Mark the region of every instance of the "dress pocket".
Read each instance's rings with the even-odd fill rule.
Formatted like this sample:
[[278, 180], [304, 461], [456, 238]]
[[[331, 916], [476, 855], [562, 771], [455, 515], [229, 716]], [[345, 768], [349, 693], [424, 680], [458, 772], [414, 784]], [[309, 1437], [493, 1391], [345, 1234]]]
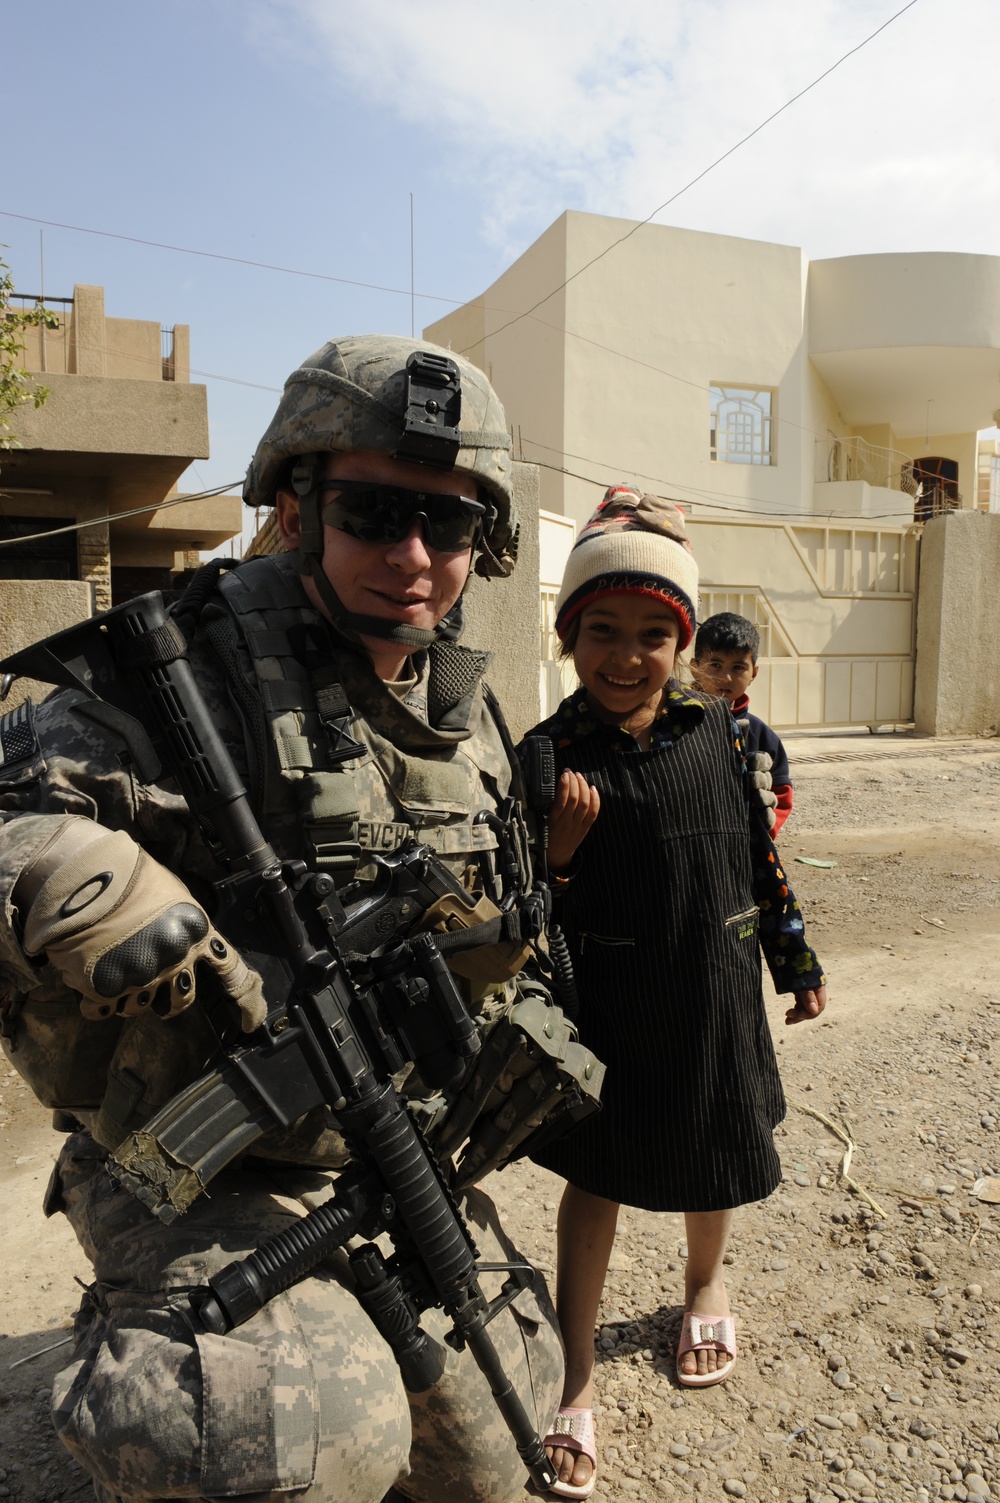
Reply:
[[751, 939], [756, 941], [759, 916], [759, 909], [756, 906], [728, 917], [725, 921], [725, 930], [739, 941]]
[[607, 953], [615, 950], [634, 949], [636, 944], [635, 938], [630, 936], [614, 936], [599, 934], [588, 931], [581, 931], [579, 935], [579, 945], [581, 954], [585, 954], [589, 947], [594, 954]]

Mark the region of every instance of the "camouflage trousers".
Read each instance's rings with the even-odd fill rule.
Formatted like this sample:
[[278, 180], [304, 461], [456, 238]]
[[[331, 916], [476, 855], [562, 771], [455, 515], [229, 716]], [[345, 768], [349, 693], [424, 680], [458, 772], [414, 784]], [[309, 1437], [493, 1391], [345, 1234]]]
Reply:
[[[165, 1227], [109, 1179], [103, 1152], [85, 1132], [69, 1138], [53, 1173], [45, 1209], [66, 1212], [97, 1276], [77, 1315], [74, 1361], [54, 1379], [53, 1410], [56, 1432], [91, 1475], [100, 1500], [245, 1497], [259, 1503], [289, 1495], [304, 1503], [378, 1503], [392, 1486], [415, 1503], [505, 1503], [519, 1495], [527, 1477], [474, 1359], [445, 1347], [446, 1371], [430, 1391], [416, 1396], [405, 1391], [393, 1356], [345, 1285], [339, 1254], [226, 1337], [207, 1334], [193, 1320], [185, 1293], [328, 1197], [334, 1179], [325, 1173], [257, 1163], [218, 1175], [207, 1195], [173, 1226]], [[543, 1435], [559, 1403], [564, 1359], [548, 1294], [540, 1279], [489, 1325], [489, 1331], [525, 1408]], [[486, 1262], [509, 1258], [513, 1253], [489, 1197], [472, 1190], [463, 1205], [472, 1234]], [[428, 1311], [421, 1324], [439, 1340], [448, 1326], [439, 1311]], [[488, 1296], [496, 1293], [501, 1278], [486, 1274], [482, 1280]]]

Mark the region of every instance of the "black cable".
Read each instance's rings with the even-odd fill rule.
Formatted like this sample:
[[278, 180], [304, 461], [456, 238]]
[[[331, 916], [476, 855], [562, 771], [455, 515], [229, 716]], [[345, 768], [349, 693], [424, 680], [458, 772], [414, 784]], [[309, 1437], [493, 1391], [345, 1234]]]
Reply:
[[[850, 57], [859, 51], [915, 4], [918, 0], [909, 0], [906, 4], [861, 42], [847, 52], [808, 85], [787, 101], [751, 131], [656, 208], [644, 219], [635, 224], [630, 230], [569, 276], [548, 294], [493, 332], [487, 337], [493, 338], [528, 316], [562, 290], [589, 268], [631, 237], [734, 153], [792, 105], [814, 88]], [[465, 354], [476, 345], [471, 345], [459, 352]]]

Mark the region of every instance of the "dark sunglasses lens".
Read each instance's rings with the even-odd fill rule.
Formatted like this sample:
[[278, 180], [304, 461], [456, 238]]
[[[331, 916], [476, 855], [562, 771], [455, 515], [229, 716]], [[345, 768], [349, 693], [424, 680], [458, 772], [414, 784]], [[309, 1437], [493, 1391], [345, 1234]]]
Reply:
[[325, 523], [363, 541], [391, 544], [407, 536], [416, 518], [420, 519], [425, 541], [438, 551], [459, 551], [473, 545], [486, 510], [481, 503], [456, 497], [380, 487], [370, 489], [345, 491], [324, 505], [322, 515]]
[[423, 514], [423, 527], [425, 539], [436, 549], [443, 551], [458, 551], [469, 547], [474, 543], [481, 525], [484, 509], [481, 505], [450, 497], [427, 499], [434, 501]]
[[393, 531], [391, 520], [374, 508], [366, 508], [359, 498], [341, 498], [326, 503], [322, 510], [323, 521], [336, 529], [365, 542], [387, 542], [396, 541], [408, 531], [408, 517], [402, 526]]

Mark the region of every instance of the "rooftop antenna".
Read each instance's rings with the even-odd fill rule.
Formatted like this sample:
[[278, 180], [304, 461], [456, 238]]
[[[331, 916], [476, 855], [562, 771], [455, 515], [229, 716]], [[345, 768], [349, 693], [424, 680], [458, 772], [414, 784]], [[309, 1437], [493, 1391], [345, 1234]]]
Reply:
[[414, 198], [412, 190], [409, 195], [410, 203], [410, 270], [411, 292], [411, 337], [415, 338], [415, 304], [414, 261]]
[[[40, 249], [40, 291], [39, 304], [44, 307], [44, 229], [39, 229]], [[40, 366], [43, 373], [47, 372], [46, 349], [46, 329], [44, 319], [39, 323], [40, 337]]]

